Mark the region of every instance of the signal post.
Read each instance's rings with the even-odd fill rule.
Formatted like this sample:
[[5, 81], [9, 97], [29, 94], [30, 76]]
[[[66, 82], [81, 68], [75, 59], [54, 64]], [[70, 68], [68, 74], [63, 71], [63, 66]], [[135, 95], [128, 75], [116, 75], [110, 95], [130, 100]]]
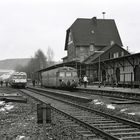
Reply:
[[43, 134], [44, 140], [47, 140], [46, 129], [46, 124], [50, 124], [51, 122], [51, 105], [49, 104], [42, 103], [44, 104], [37, 104], [37, 123], [39, 124], [43, 124]]

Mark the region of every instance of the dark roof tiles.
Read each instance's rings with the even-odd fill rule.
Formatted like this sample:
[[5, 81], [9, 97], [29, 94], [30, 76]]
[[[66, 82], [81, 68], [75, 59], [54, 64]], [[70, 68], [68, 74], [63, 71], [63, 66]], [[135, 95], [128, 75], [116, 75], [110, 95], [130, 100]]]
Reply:
[[[68, 33], [71, 31], [73, 38], [74, 44], [77, 45], [91, 45], [89, 44], [93, 43], [98, 46], [106, 46], [110, 44], [110, 41], [113, 41], [119, 45], [122, 46], [122, 42], [120, 37], [114, 20], [112, 19], [98, 19], [94, 18], [90, 19], [78, 18], [71, 26], [67, 31], [67, 37], [68, 35]], [[65, 46], [65, 50], [67, 50], [67, 39], [66, 39]]]

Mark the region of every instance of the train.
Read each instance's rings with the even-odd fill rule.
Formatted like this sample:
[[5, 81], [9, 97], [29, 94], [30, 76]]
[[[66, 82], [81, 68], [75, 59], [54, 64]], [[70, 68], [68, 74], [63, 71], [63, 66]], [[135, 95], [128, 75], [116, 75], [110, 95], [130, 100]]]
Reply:
[[61, 88], [69, 89], [70, 88], [76, 88], [78, 86], [79, 80], [77, 73], [77, 70], [75, 68], [63, 66], [61, 67], [55, 68], [46, 70], [41, 72], [41, 82], [42, 86], [46, 87]]
[[19, 88], [17, 87], [25, 88], [27, 84], [27, 74], [24, 72], [15, 72], [12, 74], [11, 75], [8, 80], [8, 83], [12, 86], [10, 87], [15, 87]]

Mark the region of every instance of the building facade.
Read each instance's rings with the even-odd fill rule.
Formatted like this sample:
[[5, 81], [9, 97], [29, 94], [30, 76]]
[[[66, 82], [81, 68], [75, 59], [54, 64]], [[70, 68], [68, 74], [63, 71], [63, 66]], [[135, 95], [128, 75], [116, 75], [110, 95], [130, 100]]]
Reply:
[[78, 18], [68, 29], [66, 33], [65, 47], [65, 51], [67, 51], [67, 56], [63, 58], [63, 62], [75, 61], [79, 61], [82, 62], [90, 56], [96, 51], [102, 50], [103, 48], [114, 44], [119, 44], [117, 45], [122, 46], [122, 42], [117, 28], [114, 20], [110, 19], [98, 19], [95, 17], [94, 17], [90, 19], [86, 19]]
[[122, 47], [122, 42], [116, 25], [114, 20], [112, 19], [97, 19], [96, 17], [92, 17], [94, 18], [88, 19], [78, 18], [68, 29], [66, 32], [65, 49], [66, 52], [67, 50], [67, 56], [63, 58], [63, 63], [76, 62], [81, 63], [81, 65], [76, 65], [74, 66], [78, 69], [78, 73], [80, 78], [84, 75], [86, 74], [88, 77], [90, 82], [100, 81], [99, 80], [99, 76], [101, 81], [104, 79], [107, 79], [109, 69], [104, 65], [99, 66], [99, 61], [102, 61], [101, 62], [106, 60], [113, 59], [129, 55], [129, 52]]

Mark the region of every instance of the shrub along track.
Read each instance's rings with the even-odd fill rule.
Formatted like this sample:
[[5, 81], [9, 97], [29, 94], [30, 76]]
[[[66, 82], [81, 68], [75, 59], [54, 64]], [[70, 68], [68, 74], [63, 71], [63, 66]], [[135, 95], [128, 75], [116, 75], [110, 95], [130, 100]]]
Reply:
[[27, 94], [45, 103], [51, 103], [51, 107], [52, 111], [62, 116], [59, 119], [66, 123], [66, 125], [70, 126], [75, 128], [76, 132], [81, 134], [84, 137], [88, 137], [86, 138], [95, 140], [93, 139], [99, 140], [103, 139], [118, 140], [136, 140], [140, 139], [140, 123], [138, 123], [117, 117], [104, 113], [79, 105], [76, 103], [70, 102], [61, 98], [61, 99], [57, 97], [57, 99], [54, 97], [48, 98], [47, 93], [41, 91], [25, 90], [21, 90], [22, 92]]

